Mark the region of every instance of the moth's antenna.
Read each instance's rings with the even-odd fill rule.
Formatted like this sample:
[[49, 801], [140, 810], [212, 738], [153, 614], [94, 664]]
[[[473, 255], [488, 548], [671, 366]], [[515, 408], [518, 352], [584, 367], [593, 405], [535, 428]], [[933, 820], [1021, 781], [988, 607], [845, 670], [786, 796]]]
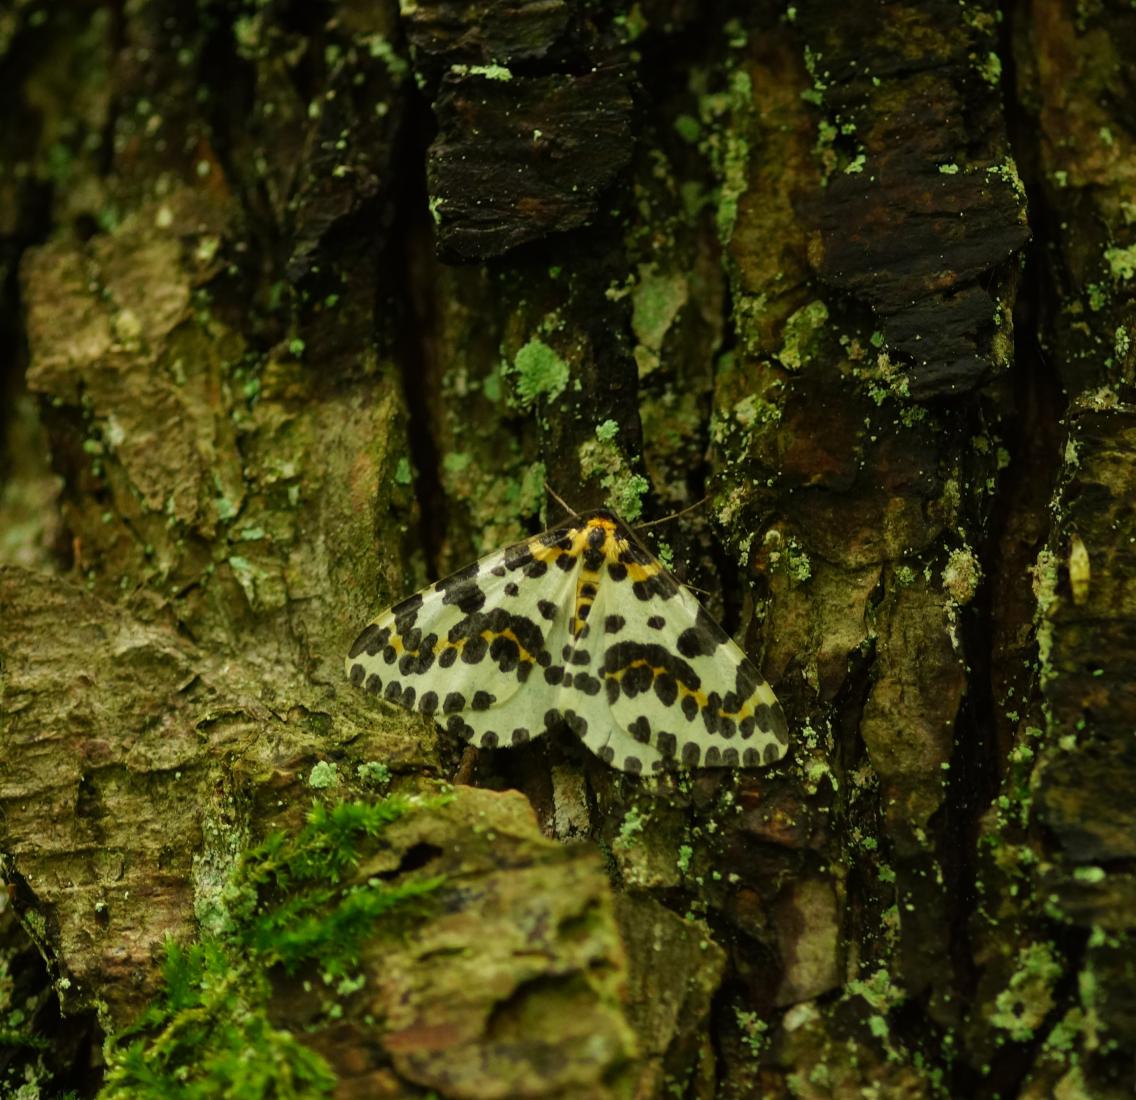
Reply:
[[569, 506], [566, 501], [555, 492], [549, 483], [545, 480], [544, 487], [546, 491], [565, 511], [570, 516], [578, 515], [577, 511]]
[[709, 499], [709, 493], [694, 503], [686, 507], [679, 511], [652, 521], [641, 523], [635, 525], [635, 530], [647, 528], [671, 521], [688, 513], [704, 505]]

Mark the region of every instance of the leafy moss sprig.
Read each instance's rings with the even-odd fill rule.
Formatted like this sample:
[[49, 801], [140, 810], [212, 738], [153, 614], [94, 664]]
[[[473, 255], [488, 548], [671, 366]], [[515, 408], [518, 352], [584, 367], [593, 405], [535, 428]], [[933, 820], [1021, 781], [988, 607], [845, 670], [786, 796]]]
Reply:
[[414, 802], [394, 795], [374, 802], [348, 801], [329, 806], [315, 803], [298, 835], [275, 832], [243, 856], [227, 891], [228, 928], [185, 947], [168, 942], [161, 993], [134, 1025], [107, 1043], [107, 1072], [99, 1100], [242, 1098], [253, 1100], [300, 1100], [328, 1095], [337, 1083], [334, 1072], [321, 1056], [269, 1021], [267, 1009], [272, 990], [269, 972], [278, 965], [291, 974], [307, 962], [316, 961], [328, 986], [357, 968], [363, 940], [389, 927], [390, 918], [415, 912], [442, 883], [441, 876], [390, 882], [374, 877], [362, 882], [346, 882], [386, 827], [415, 809], [432, 808], [444, 801]]

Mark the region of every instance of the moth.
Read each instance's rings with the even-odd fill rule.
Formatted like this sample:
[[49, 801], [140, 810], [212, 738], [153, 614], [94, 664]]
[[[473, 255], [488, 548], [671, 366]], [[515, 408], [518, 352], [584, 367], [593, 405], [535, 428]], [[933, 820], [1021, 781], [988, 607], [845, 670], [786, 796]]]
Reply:
[[386, 609], [359, 634], [345, 661], [350, 681], [373, 694], [428, 715], [449, 732], [483, 749], [520, 745], [557, 727], [566, 727], [607, 764], [634, 775], [660, 772], [672, 761], [686, 767], [759, 766], [777, 761], [787, 749], [787, 725], [783, 710], [758, 670], [683, 584], [679, 583], [613, 513], [600, 509], [575, 516], [541, 534], [487, 556]]

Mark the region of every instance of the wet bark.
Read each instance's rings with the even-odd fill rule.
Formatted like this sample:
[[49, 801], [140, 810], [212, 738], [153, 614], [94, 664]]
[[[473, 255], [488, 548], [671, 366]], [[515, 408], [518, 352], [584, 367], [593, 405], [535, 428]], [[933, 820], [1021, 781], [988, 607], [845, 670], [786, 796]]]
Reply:
[[[377, 797], [376, 789], [436, 794], [460, 775], [450, 802], [392, 832], [384, 873], [444, 875], [445, 909], [362, 955], [360, 989], [314, 1007], [305, 985], [273, 974], [272, 1020], [327, 1059], [343, 1096], [1120, 1097], [1134, 1088], [1136, 857], [1136, 511], [1136, 306], [1136, 14], [1122, 0], [771, 5], [416, 0], [332, 3], [16, 1], [0, 22], [0, 538], [0, 854], [9, 902], [0, 918], [6, 972], [0, 1082], [98, 1093], [103, 1038], [130, 1024], [159, 991], [164, 941], [192, 942], [223, 918], [225, 881], [246, 848], [275, 828], [296, 829], [313, 798]], [[468, 756], [436, 727], [351, 689], [341, 658], [359, 627], [397, 597], [561, 516], [546, 484], [576, 508], [611, 505], [632, 523], [707, 502], [650, 534], [657, 548], [760, 664], [791, 717], [791, 753], [778, 767], [642, 781], [611, 771], [566, 737]]]

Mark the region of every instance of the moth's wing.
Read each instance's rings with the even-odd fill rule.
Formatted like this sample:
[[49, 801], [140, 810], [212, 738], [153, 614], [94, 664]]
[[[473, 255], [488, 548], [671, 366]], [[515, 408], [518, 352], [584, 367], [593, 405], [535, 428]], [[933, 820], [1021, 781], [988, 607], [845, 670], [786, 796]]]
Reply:
[[483, 747], [521, 743], [546, 731], [549, 692], [544, 674], [563, 645], [575, 581], [571, 570], [549, 565], [539, 536], [490, 555], [406, 599], [380, 614], [357, 638], [346, 659], [346, 670], [353, 683], [394, 702], [430, 715], [445, 728]]
[[[751, 767], [771, 763], [785, 754], [788, 728], [780, 705], [761, 674], [691, 593], [640, 547], [625, 576], [606, 571], [589, 618], [589, 634], [577, 644], [588, 655], [585, 699], [578, 673], [573, 678], [570, 694], [577, 696], [577, 710], [587, 725], [579, 732], [588, 745], [611, 765], [633, 773], [659, 769], [663, 760], [674, 759], [688, 767], [739, 766]], [[561, 705], [567, 711], [573, 702], [565, 697]]]

